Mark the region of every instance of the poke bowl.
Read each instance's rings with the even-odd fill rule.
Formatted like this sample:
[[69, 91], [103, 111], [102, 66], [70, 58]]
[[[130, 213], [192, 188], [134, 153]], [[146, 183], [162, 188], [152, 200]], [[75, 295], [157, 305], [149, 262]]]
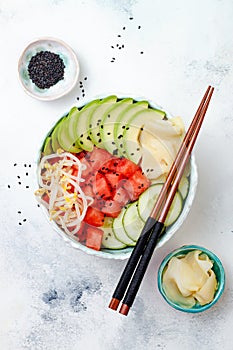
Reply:
[[[183, 120], [179, 117], [173, 117], [166, 111], [151, 101], [144, 99], [127, 95], [118, 94], [97, 97], [80, 106], [71, 108], [69, 112], [60, 118], [47, 134], [44, 139], [40, 148], [37, 163], [37, 184], [38, 188], [35, 193], [37, 199], [54, 229], [72, 246], [89, 254], [112, 259], [127, 259], [136, 243], [145, 222], [151, 211], [182, 141], [185, 131]], [[156, 248], [160, 247], [169, 240], [183, 223], [191, 207], [195, 194], [197, 183], [197, 170], [194, 156], [192, 156], [181, 181], [165, 223], [166, 228], [160, 238]]]

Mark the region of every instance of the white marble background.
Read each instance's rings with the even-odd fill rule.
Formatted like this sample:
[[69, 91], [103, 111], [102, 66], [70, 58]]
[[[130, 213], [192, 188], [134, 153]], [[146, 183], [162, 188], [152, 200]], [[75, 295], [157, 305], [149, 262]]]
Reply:
[[[0, 350], [68, 350], [91, 349], [102, 350], [159, 349], [163, 350], [232, 349], [233, 307], [233, 270], [232, 257], [233, 235], [233, 164], [232, 159], [233, 137], [233, 105], [232, 101], [233, 79], [233, 0], [137, 0], [19, 0], [0, 0], [0, 80], [1, 114], [0, 136], [1, 148], [0, 216], [1, 224], [0, 255]], [[194, 204], [186, 221], [174, 237], [154, 255], [134, 305], [127, 318], [107, 308], [111, 295], [125, 263], [121, 261], [108, 261], [86, 255], [64, 244], [63, 240], [52, 230], [37, 206], [33, 194], [35, 187], [35, 160], [41, 140], [54, 122], [74, 105], [102, 93], [124, 92], [144, 96], [154, 100], [175, 115], [181, 115], [188, 126], [204, 91], [209, 83], [216, 87], [210, 108], [195, 150], [199, 173], [199, 184]], [[174, 248], [191, 243], [202, 245], [214, 251], [222, 260], [226, 273], [226, 287], [222, 298], [213, 308], [203, 314], [191, 315], [175, 311], [166, 304], [158, 292], [156, 282], [157, 269], [163, 257]], [[81, 68], [80, 80], [84, 83], [85, 99], [78, 85], [70, 95], [57, 101], [46, 103], [35, 100], [24, 93], [17, 79], [17, 61], [22, 50], [29, 41], [40, 36], [53, 36], [62, 39], [71, 45], [79, 57]], [[124, 49], [110, 48], [118, 43], [124, 45]]]

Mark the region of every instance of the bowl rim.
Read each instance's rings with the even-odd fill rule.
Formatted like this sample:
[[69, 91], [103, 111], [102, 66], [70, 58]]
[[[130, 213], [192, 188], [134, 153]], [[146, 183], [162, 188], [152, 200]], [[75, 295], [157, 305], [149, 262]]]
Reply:
[[[72, 46], [68, 45], [65, 41], [54, 37], [47, 36], [43, 37], [38, 37], [28, 42], [27, 46], [23, 49], [19, 57], [18, 62], [18, 79], [24, 91], [30, 96], [38, 100], [45, 101], [50, 101], [58, 99], [68, 94], [74, 88], [77, 83], [80, 71], [80, 66], [79, 61], [75, 52], [71, 47]], [[57, 43], [61, 46], [65, 47], [68, 52], [69, 52], [70, 56], [74, 62], [76, 68], [76, 72], [72, 80], [72, 84], [65, 90], [60, 93], [55, 94], [49, 96], [37, 95], [30, 91], [24, 84], [21, 77], [20, 70], [21, 65], [23, 61], [23, 58], [28, 49], [33, 45], [44, 41], [48, 41]]]
[[[165, 256], [160, 265], [158, 270], [157, 277], [157, 283], [159, 291], [162, 296], [170, 306], [179, 311], [190, 313], [195, 313], [202, 312], [212, 307], [220, 298], [224, 290], [225, 286], [225, 271], [222, 263], [216, 254], [204, 247], [197, 245], [193, 244], [191, 245], [184, 245], [179, 248], [175, 249]], [[182, 307], [169, 299], [166, 294], [163, 288], [162, 277], [164, 269], [172, 257], [179, 255], [187, 251], [192, 251], [194, 250], [199, 250], [207, 254], [210, 259], [214, 261], [217, 265], [219, 269], [220, 273], [220, 280], [218, 280], [218, 288], [215, 294], [213, 301], [209, 303], [198, 308], [188, 308]]]
[[[90, 255], [91, 255], [107, 259], [124, 260], [129, 258], [134, 247], [127, 247], [119, 250], [119, 254], [115, 249], [113, 254], [108, 250], [103, 249], [99, 251], [96, 251], [80, 243], [71, 236], [68, 236], [65, 232], [61, 230], [55, 222], [49, 219], [47, 211], [45, 207], [40, 206], [42, 211], [43, 211], [47, 220], [54, 230], [62, 237], [66, 244], [70, 245], [74, 248], [82, 251]], [[175, 223], [169, 229], [169, 235], [165, 235], [166, 239], [160, 240], [155, 250], [163, 246], [175, 233], [182, 225], [186, 218], [191, 208], [196, 192], [198, 180], [198, 176], [197, 167], [194, 154], [192, 154], [191, 159], [190, 189], [185, 201], [185, 204], [182, 210], [181, 214]], [[96, 99], [102, 99], [109, 96], [113, 95], [120, 99], [127, 98], [131, 98], [136, 101], [147, 101], [152, 108], [156, 108], [165, 111], [168, 118], [174, 117], [169, 111], [165, 109], [155, 102], [143, 96], [139, 96], [135, 94], [131, 93], [110, 92], [96, 95], [89, 99], [85, 98], [83, 101], [76, 104], [79, 109], [84, 106], [88, 103]], [[65, 113], [54, 122], [51, 123], [48, 133], [44, 137], [41, 142], [39, 150], [35, 161], [36, 165], [36, 176], [35, 183], [38, 187], [38, 164], [40, 160], [41, 152], [44, 142], [47, 137], [58, 122], [61, 119], [69, 113]]]

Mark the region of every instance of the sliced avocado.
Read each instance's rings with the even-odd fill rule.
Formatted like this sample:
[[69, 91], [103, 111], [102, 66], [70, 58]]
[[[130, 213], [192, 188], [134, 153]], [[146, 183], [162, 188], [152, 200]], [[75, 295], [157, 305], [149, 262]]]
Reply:
[[51, 142], [53, 151], [55, 154], [59, 148], [62, 148], [58, 140], [58, 133], [60, 125], [64, 122], [65, 117], [63, 117], [63, 118], [59, 120], [59, 121], [56, 125], [51, 135], [51, 140], [52, 138]]
[[117, 119], [120, 113], [122, 113], [128, 106], [128, 105], [133, 103], [133, 99], [131, 98], [126, 98], [122, 100], [121, 100], [113, 105], [110, 109], [106, 111], [102, 119], [100, 127], [101, 145], [103, 147], [108, 151], [113, 154], [116, 149], [116, 146], [114, 140], [114, 126]]
[[[64, 122], [64, 128], [62, 127], [59, 141], [63, 144], [64, 149], [69, 150], [73, 148], [74, 146], [74, 152], [75, 150], [76, 149], [78, 153], [80, 148], [76, 145], [75, 146], [76, 138], [74, 131], [74, 125], [78, 117], [79, 111], [80, 110], [76, 107], [73, 107], [70, 111], [65, 121]], [[64, 141], [61, 140], [64, 138]], [[72, 144], [72, 148], [71, 146]]]
[[61, 148], [65, 150], [73, 153], [77, 153], [81, 152], [81, 149], [80, 148], [76, 146], [75, 142], [76, 140], [72, 138], [72, 137], [69, 132], [69, 125], [71, 122], [68, 115], [68, 117], [64, 119], [64, 120], [60, 125], [58, 129], [57, 138], [58, 136], [58, 141], [61, 146]]
[[140, 133], [146, 128], [146, 124], [149, 122], [153, 123], [156, 119], [163, 119], [166, 114], [162, 111], [153, 109], [145, 109], [135, 114], [128, 122], [125, 127], [122, 139], [122, 143], [123, 147], [126, 152], [126, 156], [135, 163], [138, 164], [142, 156], [142, 148], [140, 142], [139, 143]]
[[108, 96], [99, 102], [98, 106], [93, 110], [89, 116], [88, 125], [88, 134], [90, 137], [94, 145], [96, 145], [100, 143], [100, 133], [99, 126], [106, 111], [110, 109], [116, 102], [117, 100], [117, 96]]
[[114, 128], [114, 141], [118, 150], [118, 156], [120, 155], [124, 156], [126, 155], [126, 151], [121, 147], [122, 142], [122, 138], [125, 127], [129, 120], [138, 112], [144, 110], [149, 107], [148, 106], [148, 102], [146, 101], [139, 101], [130, 105], [121, 113], [119, 115], [115, 123]]
[[92, 151], [94, 146], [88, 133], [89, 126], [88, 124], [89, 116], [98, 105], [100, 101], [99, 99], [95, 100], [94, 100], [86, 105], [79, 111], [78, 116], [75, 123], [74, 124], [74, 134], [76, 138], [76, 144], [81, 148], [87, 151]]
[[45, 141], [44, 143], [43, 150], [43, 154], [46, 155], [52, 154], [53, 152], [51, 141], [51, 137], [49, 136], [48, 136]]

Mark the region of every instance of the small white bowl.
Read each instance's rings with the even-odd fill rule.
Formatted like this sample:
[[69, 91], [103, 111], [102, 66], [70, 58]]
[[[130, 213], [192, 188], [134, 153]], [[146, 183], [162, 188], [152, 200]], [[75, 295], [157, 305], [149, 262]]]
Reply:
[[[78, 60], [74, 52], [67, 44], [62, 41], [58, 39], [46, 37], [38, 39], [29, 43], [22, 53], [19, 59], [18, 65], [18, 69], [19, 79], [22, 86], [26, 93], [35, 98], [41, 100], [48, 101], [57, 99], [67, 94], [73, 89], [77, 82], [79, 74], [80, 69]], [[29, 63], [32, 57], [41, 51], [49, 51], [58, 54], [63, 61], [65, 66], [64, 73], [64, 79], [61, 80], [54, 85], [47, 89], [41, 89], [35, 85], [29, 77], [28, 68]]]

